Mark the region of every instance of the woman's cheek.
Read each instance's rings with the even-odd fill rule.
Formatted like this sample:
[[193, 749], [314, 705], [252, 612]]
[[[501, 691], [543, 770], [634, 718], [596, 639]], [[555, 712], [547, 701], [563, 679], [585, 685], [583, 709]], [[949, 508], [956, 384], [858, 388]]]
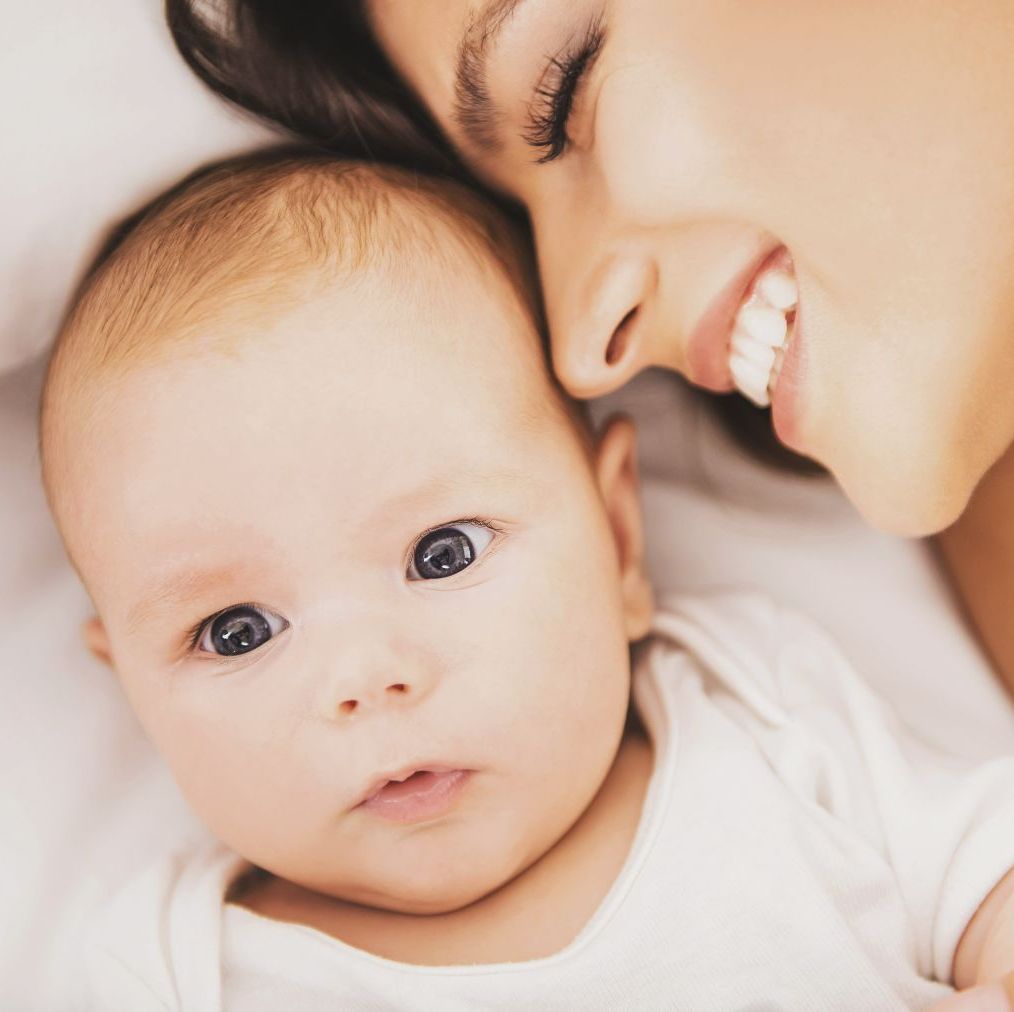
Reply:
[[708, 123], [682, 81], [674, 81], [667, 75], [665, 61], [633, 61], [609, 72], [601, 84], [595, 108], [592, 160], [603, 189], [601, 205], [609, 208], [614, 217], [631, 226], [651, 227], [669, 225], [705, 215], [726, 205], [732, 182], [723, 172], [720, 135]]

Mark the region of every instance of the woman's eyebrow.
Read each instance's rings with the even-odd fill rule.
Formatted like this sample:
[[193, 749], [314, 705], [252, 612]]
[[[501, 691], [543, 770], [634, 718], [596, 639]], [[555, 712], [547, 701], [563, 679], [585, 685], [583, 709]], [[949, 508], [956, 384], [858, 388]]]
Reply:
[[452, 116], [471, 145], [481, 152], [493, 154], [499, 147], [497, 112], [488, 90], [487, 73], [490, 57], [506, 25], [526, 0], [491, 0], [484, 10], [471, 18], [459, 44], [454, 86], [455, 104]]

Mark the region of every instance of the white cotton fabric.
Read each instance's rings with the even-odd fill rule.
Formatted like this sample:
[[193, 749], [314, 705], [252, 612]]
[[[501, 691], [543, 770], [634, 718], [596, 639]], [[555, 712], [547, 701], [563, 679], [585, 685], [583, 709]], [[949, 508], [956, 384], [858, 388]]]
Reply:
[[634, 676], [634, 698], [654, 744], [656, 760], [636, 838], [624, 867], [596, 913], [571, 945], [546, 959], [506, 964], [422, 968], [375, 957], [307, 927], [277, 922], [223, 901], [228, 886], [248, 866], [217, 844], [160, 863], [122, 892], [98, 925], [90, 952], [95, 1009], [273, 1012], [284, 1007], [305, 1010], [601, 1010], [920, 1009], [946, 995], [954, 952], [964, 927], [988, 892], [1014, 863], [1014, 758], [974, 764], [931, 750], [903, 728], [814, 624], [757, 596], [683, 598], [657, 618], [654, 637], [640, 649]]

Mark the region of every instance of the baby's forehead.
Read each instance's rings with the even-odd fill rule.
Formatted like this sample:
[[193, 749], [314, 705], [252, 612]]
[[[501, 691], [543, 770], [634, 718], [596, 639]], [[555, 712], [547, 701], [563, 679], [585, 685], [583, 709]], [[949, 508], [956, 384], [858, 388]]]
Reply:
[[472, 265], [510, 278], [515, 296], [534, 310], [527, 248], [512, 225], [489, 204], [457, 184], [384, 167], [342, 162], [320, 156], [312, 158], [270, 157], [250, 156], [220, 165], [169, 191], [122, 227], [88, 274], [57, 340], [50, 379], [66, 359], [73, 359], [78, 373], [83, 365], [112, 367], [159, 355], [188, 338], [215, 337], [215, 322], [243, 312], [264, 313], [303, 300], [306, 279], [329, 274], [336, 283], [352, 284], [377, 272], [387, 275], [391, 298], [398, 294], [397, 284], [422, 279], [437, 291], [465, 286]]
[[[146, 479], [167, 503], [187, 484], [186, 455], [200, 449], [182, 445], [195, 428], [221, 440], [224, 459], [231, 454], [284, 453], [297, 482], [311, 432], [327, 432], [332, 444], [313, 447], [320, 460], [338, 459], [335, 442], [365, 449], [367, 462], [413, 445], [421, 458], [435, 445], [444, 467], [453, 458], [455, 443], [475, 447], [499, 433], [570, 426], [562, 396], [551, 381], [519, 244], [498, 214], [470, 215], [469, 194], [422, 199], [391, 186], [372, 195], [374, 214], [354, 223], [353, 237], [331, 257], [327, 229], [307, 230], [311, 219], [286, 220], [286, 204], [265, 205], [274, 214], [256, 220], [269, 231], [247, 251], [225, 224], [257, 224], [241, 214], [235, 221], [219, 207], [219, 228], [159, 242], [144, 233], [100, 277], [49, 370], [43, 432], [44, 460], [52, 499], [53, 475], [72, 469], [76, 480], [63, 483], [63, 501], [105, 482], [110, 490], [105, 509], [118, 502], [114, 489]], [[88, 453], [82, 439], [102, 427], [104, 446], [124, 442], [122, 456]], [[101, 423], [83, 424], [101, 408]], [[187, 213], [200, 216], [200, 201]]]
[[97, 374], [124, 373], [137, 365], [215, 349], [216, 343], [244, 332], [243, 324], [258, 324], [303, 303], [324, 278], [330, 286], [363, 287], [364, 296], [386, 305], [414, 299], [419, 313], [433, 313], [472, 286], [483, 289], [490, 305], [515, 301], [529, 316], [517, 334], [519, 342], [532, 338], [538, 316], [528, 279], [526, 248], [510, 225], [493, 207], [460, 186], [392, 169], [338, 161], [318, 155], [310, 158], [266, 155], [225, 162], [170, 191], [136, 216], [107, 247], [87, 277], [58, 336], [47, 379], [43, 408], [43, 445], [45, 450], [49, 423]]
[[[561, 457], [570, 459], [576, 438], [563, 413], [555, 410], [534, 337], [518, 338], [524, 315], [486, 286], [471, 285], [453, 300], [431, 291], [395, 291], [381, 273], [370, 273], [354, 287], [321, 285], [303, 303], [259, 324], [244, 323], [242, 333], [212, 350], [138, 366], [103, 390], [100, 415], [63, 446], [72, 477], [66, 486], [65, 533], [94, 594], [100, 599], [133, 586], [140, 557], [145, 569], [181, 551], [263, 557], [267, 546], [305, 530], [349, 546], [350, 556], [389, 537], [401, 541], [449, 515], [481, 515], [489, 501], [514, 503], [530, 489], [560, 485]], [[311, 573], [312, 552], [293, 551], [286, 568]]]

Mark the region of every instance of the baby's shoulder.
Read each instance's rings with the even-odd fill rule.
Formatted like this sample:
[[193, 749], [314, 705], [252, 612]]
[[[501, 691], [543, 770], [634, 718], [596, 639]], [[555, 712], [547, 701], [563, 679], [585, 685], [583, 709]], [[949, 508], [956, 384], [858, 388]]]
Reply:
[[[246, 866], [242, 859], [216, 842], [202, 841], [159, 856], [122, 884], [96, 912], [87, 930], [85, 960], [93, 1007], [101, 1008], [174, 1009], [181, 1007], [180, 975], [194, 977], [190, 970], [216, 958], [209, 943], [218, 937], [223, 903], [230, 885]], [[217, 971], [209, 963], [208, 972], [196, 975], [217, 981]]]
[[837, 709], [848, 700], [872, 703], [873, 693], [831, 637], [811, 617], [783, 605], [763, 593], [737, 590], [688, 595], [671, 595], [660, 601], [647, 650], [655, 668], [676, 663], [693, 669], [709, 694], [729, 694], [766, 717], [824, 703]]

